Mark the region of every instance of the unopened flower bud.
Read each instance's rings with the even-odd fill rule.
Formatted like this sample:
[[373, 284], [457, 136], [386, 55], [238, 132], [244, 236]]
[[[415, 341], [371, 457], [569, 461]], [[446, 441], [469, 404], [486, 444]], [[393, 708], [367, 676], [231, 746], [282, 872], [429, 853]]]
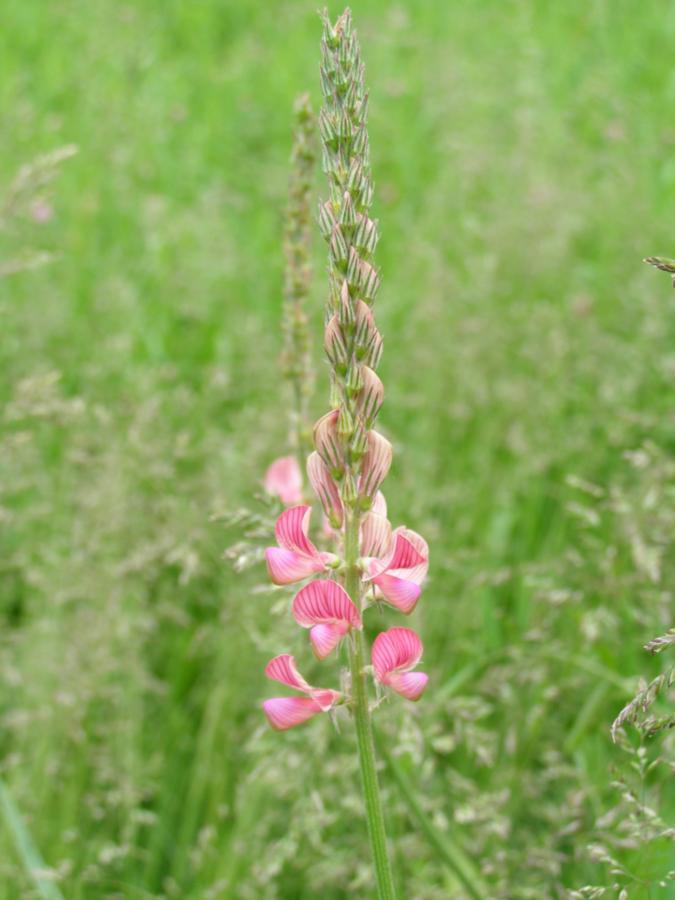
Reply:
[[389, 441], [376, 431], [370, 431], [368, 435], [368, 448], [362, 462], [359, 484], [359, 495], [372, 500], [389, 470], [392, 459], [392, 446]]
[[367, 428], [371, 427], [382, 405], [384, 398], [384, 388], [380, 379], [374, 371], [368, 366], [361, 366], [360, 369], [363, 386], [358, 399], [359, 411], [365, 422]]
[[341, 447], [341, 441], [337, 431], [337, 423], [339, 415], [339, 410], [333, 409], [318, 420], [314, 427], [313, 435], [315, 447], [321, 458], [331, 472], [339, 472], [343, 470], [344, 464]]

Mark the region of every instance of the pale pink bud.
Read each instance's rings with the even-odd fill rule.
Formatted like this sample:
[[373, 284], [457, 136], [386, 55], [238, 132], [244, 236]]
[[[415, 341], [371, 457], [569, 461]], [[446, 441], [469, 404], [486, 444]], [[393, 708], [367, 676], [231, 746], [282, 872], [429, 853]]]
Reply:
[[321, 503], [325, 514], [333, 528], [339, 528], [343, 520], [343, 509], [338, 488], [330, 473], [317, 452], [313, 452], [307, 459], [307, 474], [312, 487]]
[[310, 582], [298, 592], [293, 602], [292, 613], [300, 626], [311, 629], [310, 637], [316, 657], [323, 659], [337, 646], [344, 635], [352, 628], [361, 629], [362, 625], [360, 615], [356, 607], [343, 587], [334, 581], [319, 580]]
[[391, 443], [375, 430], [368, 432], [368, 448], [362, 462], [359, 489], [360, 496], [372, 499], [375, 495], [388, 472], [391, 465], [393, 452]]
[[363, 385], [358, 398], [359, 410], [367, 428], [369, 428], [376, 417], [382, 405], [384, 398], [384, 388], [380, 379], [374, 371], [367, 366], [361, 366], [361, 376]]
[[264, 480], [264, 487], [267, 493], [279, 497], [282, 503], [290, 505], [299, 503], [302, 499], [302, 477], [299, 465], [294, 455], [276, 459], [267, 469]]
[[428, 677], [425, 673], [412, 671], [418, 664], [423, 652], [423, 645], [418, 635], [411, 629], [396, 627], [379, 634], [374, 641], [372, 648], [372, 661], [375, 677], [380, 683], [388, 686], [403, 696], [413, 701], [419, 699], [428, 682]]
[[340, 473], [344, 469], [340, 438], [338, 434], [337, 426], [340, 410], [334, 409], [320, 418], [315, 425], [313, 434], [315, 447], [321, 458], [330, 471]]
[[268, 570], [271, 579], [276, 585], [288, 584], [305, 579], [329, 567], [336, 559], [334, 554], [319, 551], [308, 537], [311, 507], [302, 505], [286, 509], [278, 519], [275, 528], [275, 533], [279, 546], [268, 548], [265, 552]]

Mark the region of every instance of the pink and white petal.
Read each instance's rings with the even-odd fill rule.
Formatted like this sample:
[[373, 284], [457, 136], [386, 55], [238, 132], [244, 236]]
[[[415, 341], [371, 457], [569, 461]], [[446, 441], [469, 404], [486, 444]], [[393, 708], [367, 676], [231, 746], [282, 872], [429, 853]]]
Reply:
[[371, 508], [372, 512], [382, 516], [387, 517], [387, 505], [386, 500], [382, 492], [378, 491], [373, 501], [373, 504]]
[[294, 657], [289, 654], [282, 654], [273, 658], [267, 665], [265, 669], [265, 675], [269, 678], [291, 687], [309, 694], [316, 690], [305, 681], [296, 668]]
[[322, 571], [325, 566], [321, 556], [314, 558], [305, 556], [287, 549], [277, 548], [267, 548], [265, 552], [268, 572], [273, 583], [280, 585], [290, 584], [304, 579]]
[[316, 689], [312, 691], [311, 697], [321, 706], [323, 711], [329, 711], [342, 696], [341, 692], [328, 689]]
[[276, 730], [280, 731], [289, 729], [303, 723], [317, 714], [323, 711], [321, 705], [314, 699], [310, 697], [282, 697], [269, 699], [263, 702], [263, 709], [270, 725]]
[[275, 527], [275, 536], [280, 547], [311, 557], [318, 557], [320, 553], [308, 537], [311, 512], [311, 507], [307, 505], [298, 505], [284, 510], [277, 520]]
[[390, 675], [409, 671], [415, 667], [420, 660], [423, 650], [423, 646], [420, 638], [413, 630], [402, 627], [394, 627], [378, 635], [373, 642], [371, 653], [373, 668], [377, 679], [383, 683], [388, 683]]
[[361, 525], [360, 546], [361, 557], [374, 558], [389, 557], [392, 546], [392, 530], [389, 521], [384, 517], [372, 511], [364, 515]]
[[394, 533], [395, 543], [394, 552], [388, 562], [387, 570], [392, 570], [396, 569], [405, 570], [428, 563], [428, 547], [425, 556], [416, 545], [417, 541], [413, 541], [411, 535], [423, 542], [423, 540], [420, 536], [408, 529], [401, 527], [396, 529]]
[[391, 465], [393, 452], [392, 446], [389, 441], [376, 431], [372, 430], [368, 433], [368, 448], [363, 458], [359, 486], [359, 492], [361, 496], [374, 498]]
[[389, 686], [395, 691], [409, 700], [416, 701], [424, 691], [428, 682], [428, 674], [420, 672], [406, 672], [408, 673], [395, 674], [391, 675], [388, 680]]
[[335, 529], [341, 526], [343, 518], [343, 509], [339, 494], [338, 488], [328, 469], [316, 451], [307, 458], [307, 473], [312, 487], [320, 501], [327, 517]]
[[315, 625], [311, 628], [309, 636], [316, 657], [321, 660], [327, 657], [337, 646], [348, 630], [349, 626], [345, 623], [324, 623]]
[[278, 458], [270, 465], [265, 474], [264, 485], [266, 491], [273, 496], [278, 496], [284, 504], [296, 504], [302, 501], [302, 474], [296, 458], [292, 456]]
[[342, 456], [342, 447], [340, 439], [337, 433], [337, 422], [339, 415], [339, 410], [335, 409], [322, 416], [316, 423], [313, 432], [314, 444], [319, 455], [329, 470], [342, 471], [344, 464]]
[[309, 583], [298, 592], [293, 602], [292, 612], [298, 624], [304, 627], [309, 627], [319, 624], [345, 623], [350, 627], [361, 628], [361, 617], [356, 607], [343, 587], [334, 581], [322, 580], [317, 580]]
[[388, 571], [373, 578], [373, 583], [378, 587], [386, 601], [406, 615], [412, 613], [421, 593], [421, 586], [414, 581], [394, 576]]

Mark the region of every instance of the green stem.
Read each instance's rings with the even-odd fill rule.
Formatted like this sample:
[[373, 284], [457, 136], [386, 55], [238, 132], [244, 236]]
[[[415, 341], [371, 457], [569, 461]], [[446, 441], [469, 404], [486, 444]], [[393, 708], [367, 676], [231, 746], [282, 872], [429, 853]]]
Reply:
[[[349, 647], [350, 657], [352, 703], [357, 741], [368, 832], [376, 876], [378, 900], [395, 900], [394, 882], [388, 853], [384, 817], [380, 794], [376, 767], [375, 750], [368, 694], [364, 669], [364, 645], [362, 633], [356, 630], [351, 636]], [[359, 512], [350, 512], [345, 525], [345, 561], [346, 565], [345, 588], [359, 609], [361, 605], [360, 588], [360, 574], [357, 564], [359, 553]]]
[[47, 868], [38, 851], [20, 814], [7, 785], [0, 778], [0, 811], [12, 836], [19, 857], [27, 875], [33, 883], [38, 895], [44, 900], [63, 900], [61, 892], [57, 886], [45, 876]]

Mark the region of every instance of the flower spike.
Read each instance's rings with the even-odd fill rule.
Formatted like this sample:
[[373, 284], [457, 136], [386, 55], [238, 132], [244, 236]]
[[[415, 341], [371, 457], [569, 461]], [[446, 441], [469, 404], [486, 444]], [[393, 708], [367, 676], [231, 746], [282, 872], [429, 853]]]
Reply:
[[343, 587], [334, 581], [313, 581], [300, 590], [293, 601], [292, 613], [299, 625], [310, 629], [310, 639], [316, 656], [320, 659], [326, 658], [352, 628], [360, 630], [362, 626], [361, 617], [356, 607]]
[[278, 519], [275, 528], [275, 533], [279, 547], [268, 548], [265, 552], [269, 574], [273, 582], [280, 585], [293, 583], [307, 578], [328, 568], [337, 558], [334, 554], [319, 551], [308, 537], [311, 506], [299, 505], [285, 510]]
[[428, 682], [428, 677], [425, 673], [412, 671], [418, 664], [423, 652], [423, 645], [418, 635], [409, 628], [395, 627], [377, 635], [372, 647], [372, 663], [376, 679], [382, 684], [388, 686], [401, 695], [413, 701], [419, 699]]

